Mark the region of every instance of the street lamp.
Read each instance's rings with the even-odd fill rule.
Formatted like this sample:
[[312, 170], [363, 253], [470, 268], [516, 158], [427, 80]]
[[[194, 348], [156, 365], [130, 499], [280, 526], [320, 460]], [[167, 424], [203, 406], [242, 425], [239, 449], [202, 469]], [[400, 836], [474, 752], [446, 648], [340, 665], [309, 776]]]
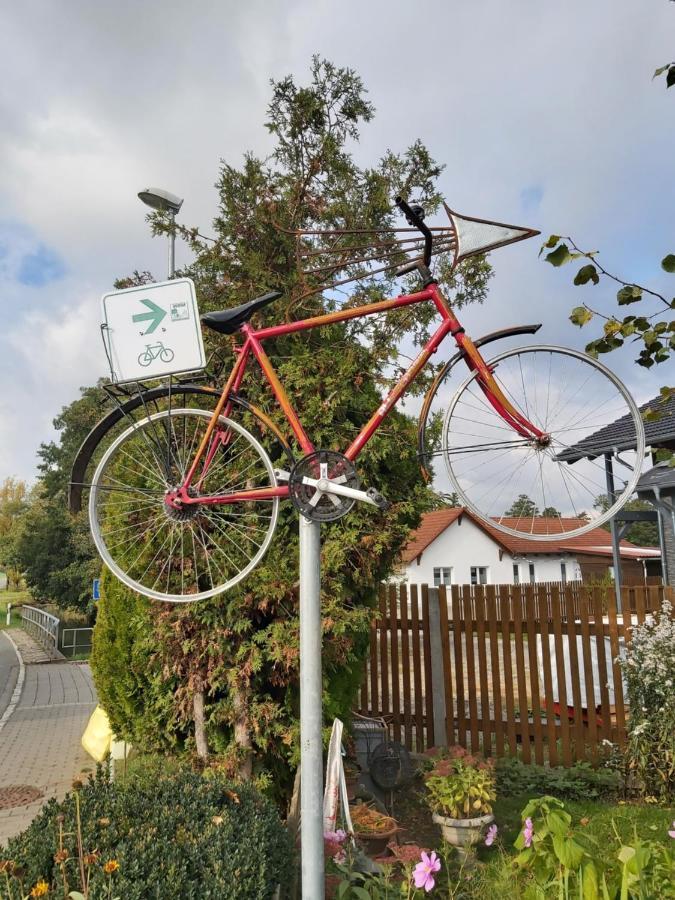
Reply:
[[[137, 193], [139, 198], [144, 204], [150, 207], [170, 214], [172, 221], [172, 225], [175, 223], [175, 216], [180, 210], [183, 203], [183, 199], [161, 188], [147, 188]], [[173, 278], [175, 273], [175, 232], [172, 226], [169, 237], [168, 279]]]

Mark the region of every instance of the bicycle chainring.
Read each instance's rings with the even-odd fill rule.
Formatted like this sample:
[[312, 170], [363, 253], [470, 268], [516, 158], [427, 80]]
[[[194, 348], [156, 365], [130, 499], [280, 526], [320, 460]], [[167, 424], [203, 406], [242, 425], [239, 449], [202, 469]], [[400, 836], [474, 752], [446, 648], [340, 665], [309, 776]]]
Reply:
[[319, 450], [300, 459], [292, 468], [289, 478], [289, 496], [296, 509], [309, 520], [321, 522], [335, 521], [349, 512], [355, 503], [353, 499], [323, 492], [316, 487], [304, 483], [304, 478], [318, 479], [323, 478], [334, 481], [349, 488], [359, 489], [360, 483], [353, 463], [339, 452], [325, 450]]

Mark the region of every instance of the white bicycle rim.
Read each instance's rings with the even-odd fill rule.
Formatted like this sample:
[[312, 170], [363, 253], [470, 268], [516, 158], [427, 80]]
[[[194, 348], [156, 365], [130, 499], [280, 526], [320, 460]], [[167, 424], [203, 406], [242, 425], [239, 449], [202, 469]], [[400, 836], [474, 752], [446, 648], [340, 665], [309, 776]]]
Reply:
[[[579, 360], [603, 375], [612, 383], [625, 402], [628, 409], [623, 413], [630, 412], [635, 428], [635, 445], [636, 463], [628, 480], [613, 504], [604, 512], [591, 519], [585, 524], [568, 531], [545, 534], [511, 528], [482, 511], [467, 494], [455, 474], [448, 452], [449, 448], [448, 439], [451, 432], [451, 422], [453, 413], [463, 395], [476, 380], [478, 373], [473, 371], [456, 392], [445, 414], [442, 435], [442, 453], [450, 480], [463, 505], [479, 518], [495, 529], [511, 536], [545, 542], [559, 541], [580, 536], [606, 523], [623, 507], [632, 494], [639, 478], [645, 447], [644, 428], [638, 407], [630, 394], [623, 384], [606, 366], [582, 352], [552, 345], [533, 345], [507, 351], [488, 361], [489, 367], [498, 366], [500, 362], [521, 354], [542, 353], [555, 353]], [[499, 384], [499, 372], [498, 367], [494, 374]], [[551, 430], [555, 435], [555, 426]]]
[[[103, 489], [99, 487], [99, 483], [112, 456], [121, 445], [144, 425], [170, 416], [187, 415], [195, 415], [209, 420], [212, 414], [205, 410], [180, 408], [169, 411], [165, 410], [140, 420], [119, 435], [106, 451], [97, 467], [93, 477], [88, 506], [91, 533], [96, 547], [104, 563], [117, 578], [129, 588], [149, 598], [176, 603], [194, 602], [218, 595], [236, 586], [255, 568], [266, 552], [272, 540], [277, 521], [279, 501], [276, 497], [271, 500], [271, 514], [266, 534], [259, 549], [249, 562], [241, 571], [221, 585], [193, 594], [168, 594], [146, 587], [127, 575], [113, 560], [103, 538], [96, 513], [99, 494]], [[239, 424], [228, 418], [220, 416], [219, 422], [241, 435], [258, 454], [268, 474], [270, 487], [276, 487], [277, 483], [272, 464], [267, 453], [254, 436]]]

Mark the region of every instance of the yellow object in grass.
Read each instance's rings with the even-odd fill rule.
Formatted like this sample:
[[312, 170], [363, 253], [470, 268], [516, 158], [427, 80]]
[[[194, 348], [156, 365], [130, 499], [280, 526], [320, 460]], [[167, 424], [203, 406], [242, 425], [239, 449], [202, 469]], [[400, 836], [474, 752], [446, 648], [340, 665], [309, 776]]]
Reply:
[[102, 762], [110, 754], [113, 736], [107, 713], [98, 705], [90, 718], [81, 740], [82, 748], [97, 762]]

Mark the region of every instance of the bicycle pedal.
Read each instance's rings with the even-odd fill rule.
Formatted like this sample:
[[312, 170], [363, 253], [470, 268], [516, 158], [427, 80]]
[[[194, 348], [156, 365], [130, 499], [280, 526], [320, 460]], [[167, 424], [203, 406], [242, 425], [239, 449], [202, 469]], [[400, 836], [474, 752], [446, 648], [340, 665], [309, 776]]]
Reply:
[[380, 492], [372, 488], [365, 490], [368, 497], [380, 510], [385, 511], [390, 508], [391, 504]]

